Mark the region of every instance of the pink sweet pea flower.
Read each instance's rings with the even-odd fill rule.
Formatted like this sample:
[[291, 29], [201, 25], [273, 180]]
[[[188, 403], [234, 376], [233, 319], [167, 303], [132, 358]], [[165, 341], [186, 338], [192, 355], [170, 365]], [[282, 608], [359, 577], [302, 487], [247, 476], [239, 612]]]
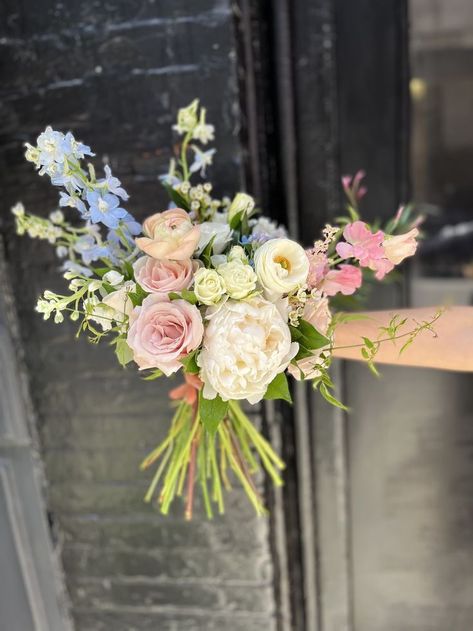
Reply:
[[386, 236], [383, 242], [383, 247], [387, 258], [392, 264], [397, 265], [401, 263], [405, 258], [414, 255], [418, 246], [416, 239], [419, 232], [417, 228], [413, 228], [408, 232], [404, 234], [393, 236]]
[[342, 264], [339, 269], [329, 271], [326, 275], [321, 285], [321, 290], [328, 296], [333, 296], [339, 292], [345, 295], [350, 295], [360, 288], [362, 283], [362, 273], [360, 269], [352, 265]]
[[384, 253], [381, 246], [384, 239], [384, 233], [380, 230], [375, 233], [371, 232], [367, 224], [361, 221], [355, 221], [344, 228], [343, 235], [346, 241], [338, 243], [336, 247], [336, 251], [343, 259], [352, 258], [358, 259], [361, 265], [369, 268], [371, 260], [375, 260], [383, 257]]
[[363, 170], [359, 170], [354, 176], [348, 175], [342, 176], [342, 185], [347, 196], [348, 196], [350, 200], [353, 196], [354, 201], [360, 201], [367, 192], [367, 188], [365, 186], [361, 186], [361, 182], [366, 175]]
[[362, 267], [367, 267], [375, 271], [375, 275], [378, 280], [382, 280], [386, 274], [394, 268], [394, 264], [387, 258], [384, 250], [383, 243], [385, 239], [385, 235], [381, 229], [372, 234], [367, 224], [361, 221], [355, 221], [345, 227], [343, 234], [346, 241], [337, 244], [336, 249], [337, 253], [344, 259], [353, 258], [357, 259]]

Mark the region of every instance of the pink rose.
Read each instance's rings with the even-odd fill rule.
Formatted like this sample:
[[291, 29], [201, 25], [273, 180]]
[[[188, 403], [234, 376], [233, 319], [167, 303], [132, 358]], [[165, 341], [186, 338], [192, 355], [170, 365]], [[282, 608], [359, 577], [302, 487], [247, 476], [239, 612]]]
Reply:
[[156, 259], [185, 260], [191, 258], [199, 242], [200, 232], [199, 226], [193, 224], [188, 213], [182, 209], [177, 208], [154, 214], [146, 219], [143, 225], [143, 231], [146, 236], [136, 239], [136, 245], [147, 254]]
[[193, 281], [195, 268], [198, 264], [189, 259], [182, 261], [158, 260], [148, 256], [143, 256], [136, 261], [133, 266], [135, 279], [143, 289], [151, 293], [167, 297], [168, 292], [176, 292], [189, 288]]
[[417, 243], [416, 238], [419, 232], [417, 228], [413, 228], [408, 232], [404, 234], [395, 236], [386, 237], [383, 242], [384, 251], [387, 258], [392, 264], [396, 265], [402, 262], [405, 258], [415, 254], [417, 247]]
[[159, 368], [167, 377], [180, 369], [182, 365], [179, 360], [197, 348], [203, 339], [204, 328], [201, 315], [197, 307], [183, 300], [178, 299], [173, 301], [165, 300], [160, 295], [151, 294], [144, 299], [142, 305], [134, 309], [130, 317], [130, 327], [127, 338], [127, 343], [133, 351], [134, 359], [140, 369], [153, 368]]
[[342, 264], [338, 269], [332, 270], [327, 273], [321, 285], [321, 290], [328, 296], [333, 296], [340, 292], [344, 295], [352, 295], [357, 289], [361, 287], [362, 281], [362, 273], [360, 269], [352, 265]]

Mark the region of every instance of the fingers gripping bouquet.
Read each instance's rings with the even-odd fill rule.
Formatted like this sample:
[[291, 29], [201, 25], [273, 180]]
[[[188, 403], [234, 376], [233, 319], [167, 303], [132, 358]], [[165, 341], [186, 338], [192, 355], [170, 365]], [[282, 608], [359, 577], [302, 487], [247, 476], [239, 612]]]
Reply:
[[[93, 343], [109, 338], [122, 365], [132, 363], [151, 380], [181, 372], [185, 382], [169, 393], [177, 407], [166, 439], [142, 462], [142, 468], [157, 466], [145, 499], [149, 501], [157, 494], [162, 512], [166, 514], [176, 496], [185, 496], [187, 519], [192, 515], [195, 485], [200, 485], [207, 514], [224, 510], [223, 490], [230, 488], [230, 470], [241, 484], [259, 515], [265, 510], [253, 478], [259, 462], [278, 486], [283, 462], [245, 414], [240, 403], [256, 404], [264, 399], [291, 399], [286, 374], [310, 381], [330, 403], [341, 405], [331, 392], [333, 385], [329, 376], [335, 322], [329, 305], [337, 295], [353, 295], [360, 287], [367, 271], [380, 280], [406, 257], [415, 253], [417, 227], [397, 236], [373, 229], [358, 218], [357, 204], [364, 192], [360, 175], [343, 181], [349, 202], [349, 216], [324, 229], [322, 238], [307, 250], [287, 236], [285, 229], [257, 213], [254, 200], [243, 192], [231, 199], [215, 199], [204, 174], [216, 150], [204, 148], [214, 137], [214, 127], [206, 122], [206, 113], [197, 100], [180, 111], [174, 128], [181, 140], [179, 154], [162, 180], [172, 202], [167, 210], [153, 214], [140, 226], [124, 207], [129, 197], [108, 165], [102, 178], [97, 176], [93, 166], [82, 162], [92, 151], [72, 136], [48, 128], [38, 137], [36, 146], [27, 145], [26, 158], [60, 190], [59, 207], [75, 209], [83, 220], [79, 227], [57, 209], [46, 220], [26, 213], [21, 203], [14, 208], [18, 233], [48, 240], [55, 247], [70, 289], [63, 296], [46, 290], [38, 302], [37, 311], [59, 323], [67, 316], [79, 323], [79, 332], [87, 332]], [[402, 210], [391, 223], [392, 230], [406, 225], [406, 214]], [[195, 185], [192, 180], [200, 174], [204, 181]]]

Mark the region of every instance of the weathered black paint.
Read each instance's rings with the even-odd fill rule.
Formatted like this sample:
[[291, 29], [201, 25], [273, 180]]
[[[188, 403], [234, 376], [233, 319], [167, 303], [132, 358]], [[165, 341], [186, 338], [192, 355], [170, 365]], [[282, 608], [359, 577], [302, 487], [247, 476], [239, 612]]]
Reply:
[[212, 177], [221, 193], [232, 193], [242, 181], [239, 136], [239, 109], [234, 19], [229, 2], [219, 0], [179, 1], [173, 2], [49, 2], [1, 3], [1, 107], [0, 112], [1, 224], [16, 301], [48, 481], [47, 503], [61, 549], [76, 630], [184, 629], [275, 629], [277, 616], [267, 520], [256, 519], [242, 494], [235, 490], [228, 502], [226, 516], [207, 524], [198, 506], [193, 523], [183, 522], [182, 507], [176, 506], [167, 520], [141, 501], [149, 476], [139, 472], [138, 464], [147, 451], [162, 438], [169, 422], [168, 382], [143, 382], [135, 371], [118, 368], [111, 349], [74, 341], [74, 326], [45, 323], [32, 309], [42, 288], [62, 288], [55, 258], [49, 246], [15, 237], [9, 207], [21, 198], [29, 210], [45, 215], [56, 207], [59, 194], [24, 161], [22, 142], [33, 141], [47, 123], [62, 130], [70, 129], [100, 156], [105, 155], [131, 195], [128, 208], [139, 219], [162, 208], [167, 201], [156, 177], [166, 169], [174, 139], [170, 128], [178, 108], [197, 96], [208, 107], [210, 120], [216, 123], [218, 158]]

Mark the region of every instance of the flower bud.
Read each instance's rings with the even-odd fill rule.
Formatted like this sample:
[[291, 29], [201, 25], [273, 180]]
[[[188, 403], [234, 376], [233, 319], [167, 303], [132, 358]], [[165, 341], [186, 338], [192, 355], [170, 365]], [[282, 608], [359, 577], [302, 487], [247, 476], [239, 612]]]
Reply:
[[234, 198], [230, 205], [228, 212], [228, 221], [231, 222], [237, 215], [241, 213], [243, 218], [244, 214], [248, 217], [251, 215], [254, 209], [255, 205], [254, 199], [249, 195], [245, 193], [237, 193]]

